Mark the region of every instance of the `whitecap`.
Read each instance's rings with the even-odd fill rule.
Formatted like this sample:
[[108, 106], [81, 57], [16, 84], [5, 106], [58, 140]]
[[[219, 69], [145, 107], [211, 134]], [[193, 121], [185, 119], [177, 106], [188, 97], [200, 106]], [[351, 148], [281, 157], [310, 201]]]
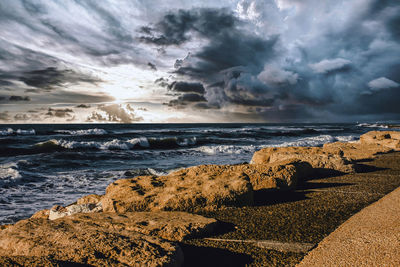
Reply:
[[14, 130], [12, 128], [8, 128], [5, 130], [0, 130], [0, 135], [4, 136], [13, 135], [35, 135], [36, 133], [37, 132], [33, 129], [28, 130], [24, 130], [20, 129]]
[[6, 184], [14, 184], [18, 182], [22, 177], [19, 171], [18, 172], [18, 167], [16, 163], [10, 163], [8, 164], [4, 164], [0, 165], [0, 186], [2, 186]]
[[57, 130], [54, 132], [59, 133], [66, 134], [75, 136], [90, 135], [105, 135], [109, 133], [105, 130], [103, 129], [93, 128], [95, 129], [77, 130]]

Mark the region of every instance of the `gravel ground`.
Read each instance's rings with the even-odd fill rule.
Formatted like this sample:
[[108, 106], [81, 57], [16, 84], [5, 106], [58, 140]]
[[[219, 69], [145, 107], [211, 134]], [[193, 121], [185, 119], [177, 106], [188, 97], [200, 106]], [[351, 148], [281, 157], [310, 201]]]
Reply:
[[[294, 192], [279, 193], [275, 192], [256, 192], [256, 207], [232, 208], [215, 212], [202, 213], [205, 216], [215, 218], [225, 223], [218, 234], [212, 237], [219, 239], [250, 240], [269, 240], [290, 243], [296, 242], [317, 244], [325, 237], [353, 215], [362, 209], [400, 186], [400, 152], [378, 155], [375, 160], [362, 162], [364, 173], [351, 174], [320, 179], [309, 180]], [[258, 247], [252, 243], [217, 241], [202, 239], [196, 239], [181, 243], [185, 256], [185, 266], [293, 266], [301, 261], [306, 253], [281, 252]]]

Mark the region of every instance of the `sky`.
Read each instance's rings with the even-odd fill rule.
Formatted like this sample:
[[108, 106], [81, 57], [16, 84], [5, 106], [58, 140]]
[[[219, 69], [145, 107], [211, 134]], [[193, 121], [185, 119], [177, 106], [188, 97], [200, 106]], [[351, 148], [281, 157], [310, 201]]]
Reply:
[[0, 2], [0, 123], [100, 123], [265, 122], [340, 122], [400, 120], [400, 0], [390, 0], [162, 0], [12, 0]]

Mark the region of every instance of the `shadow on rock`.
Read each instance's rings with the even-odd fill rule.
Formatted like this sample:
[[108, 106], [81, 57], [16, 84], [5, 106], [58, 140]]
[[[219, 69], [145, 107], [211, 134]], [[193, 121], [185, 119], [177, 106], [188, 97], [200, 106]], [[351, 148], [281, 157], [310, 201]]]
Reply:
[[336, 170], [332, 169], [322, 168], [314, 168], [313, 171], [312, 175], [305, 180], [313, 180], [318, 179], [335, 177], [345, 175], [346, 173]]
[[202, 266], [207, 266], [209, 267], [214, 266], [218, 267], [223, 266], [233, 266], [231, 267], [240, 266], [244, 266], [253, 262], [253, 258], [247, 254], [231, 252], [231, 251], [224, 249], [209, 247], [201, 247], [185, 244], [179, 244], [185, 256], [184, 261], [184, 267]]
[[307, 199], [307, 198], [303, 192], [285, 191], [276, 191], [267, 189], [264, 189], [260, 190], [254, 191], [254, 205], [257, 206], [264, 206], [277, 204], [282, 203], [290, 202], [294, 202]]
[[389, 168], [382, 168], [370, 165], [365, 164], [361, 164], [359, 163], [355, 165], [357, 173], [365, 173], [379, 171], [386, 170]]
[[232, 223], [220, 221], [218, 221], [218, 223], [214, 230], [212, 234], [214, 236], [222, 235], [229, 232], [235, 231], [235, 225]]

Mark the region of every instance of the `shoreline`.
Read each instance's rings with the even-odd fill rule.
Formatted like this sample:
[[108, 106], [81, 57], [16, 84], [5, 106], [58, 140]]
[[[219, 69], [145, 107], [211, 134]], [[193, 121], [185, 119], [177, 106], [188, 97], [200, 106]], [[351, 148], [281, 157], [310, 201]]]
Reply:
[[[179, 202], [174, 206], [170, 203], [162, 209], [185, 210], [209, 218], [217, 219], [218, 226], [210, 232], [202, 234], [191, 239], [187, 238], [178, 241], [175, 256], [183, 252], [185, 266], [218, 266], [229, 263], [230, 266], [291, 265], [297, 264], [304, 256], [306, 252], [293, 252], [293, 247], [297, 244], [317, 244], [346, 220], [362, 209], [400, 186], [400, 152], [392, 152], [398, 148], [400, 137], [390, 137], [366, 139], [358, 147], [349, 148], [354, 143], [342, 143], [318, 149], [303, 151], [300, 160], [308, 160], [313, 170], [336, 168], [334, 172], [314, 174], [304, 179], [308, 174], [300, 174], [304, 167], [299, 167], [298, 160], [277, 164], [266, 162], [268, 168], [252, 170], [254, 163], [247, 166], [235, 165], [225, 167], [221, 170], [202, 166], [185, 169], [183, 173], [175, 174], [176, 182], [186, 176], [191, 177], [216, 175], [218, 181], [228, 172], [227, 181], [234, 175], [238, 175], [237, 181], [244, 184], [231, 189], [238, 193], [227, 197], [237, 197], [240, 201], [225, 201], [218, 198], [212, 203], [194, 202], [195, 206]], [[51, 211], [39, 211], [32, 219], [22, 220], [20, 224], [33, 219], [38, 224], [53, 224], [48, 219], [53, 213], [60, 217], [54, 221], [67, 220], [81, 214], [100, 214], [106, 212], [129, 213], [139, 209], [135, 206], [125, 205], [130, 201], [138, 201], [138, 196], [145, 195], [149, 192], [165, 197], [158, 187], [154, 185], [147, 187], [138, 182], [136, 190], [143, 190], [135, 198], [127, 199], [123, 196], [115, 194], [110, 198], [90, 196], [78, 200], [77, 205], [85, 205], [89, 209], [72, 211], [65, 207], [58, 207]], [[340, 173], [336, 170], [348, 170], [351, 164], [342, 159], [346, 155], [353, 158], [352, 162], [358, 167], [357, 172]], [[293, 155], [300, 152], [292, 149], [279, 148], [272, 153], [281, 153], [279, 157], [286, 155], [293, 160]], [[255, 190], [245, 189], [249, 186], [241, 172], [250, 177], [251, 186], [264, 186]], [[143, 183], [169, 183], [159, 177], [155, 181], [150, 178], [143, 178]], [[14, 253], [15, 257], [30, 257], [29, 251], [20, 252], [16, 247]], [[0, 229], [0, 240], [3, 233], [10, 234], [15, 226], [2, 226], [6, 231]], [[123, 181], [114, 184], [118, 193], [124, 192]], [[159, 198], [153, 206], [146, 206], [143, 210], [156, 208], [164, 198]], [[46, 261], [45, 252], [37, 252], [34, 256]], [[283, 249], [271, 248], [271, 241], [280, 243]], [[4, 256], [0, 246], [0, 261], [14, 260]], [[15, 260], [27, 266], [30, 259], [24, 258]], [[78, 260], [72, 262], [96, 265], [100, 261], [82, 262]], [[241, 240], [265, 241], [261, 244], [253, 242], [241, 242]], [[214, 194], [228, 194], [224, 191], [210, 191]], [[68, 257], [63, 256], [58, 260], [68, 261]], [[265, 150], [261, 160], [266, 161], [265, 154]], [[107, 189], [106, 196], [113, 190]], [[331, 162], [340, 162], [334, 166]], [[127, 189], [132, 190], [130, 183]], [[97, 203], [102, 203], [100, 209]], [[199, 204], [202, 208], [196, 210]], [[288, 181], [289, 176], [294, 179]], [[384, 153], [376, 156], [375, 153]]]

